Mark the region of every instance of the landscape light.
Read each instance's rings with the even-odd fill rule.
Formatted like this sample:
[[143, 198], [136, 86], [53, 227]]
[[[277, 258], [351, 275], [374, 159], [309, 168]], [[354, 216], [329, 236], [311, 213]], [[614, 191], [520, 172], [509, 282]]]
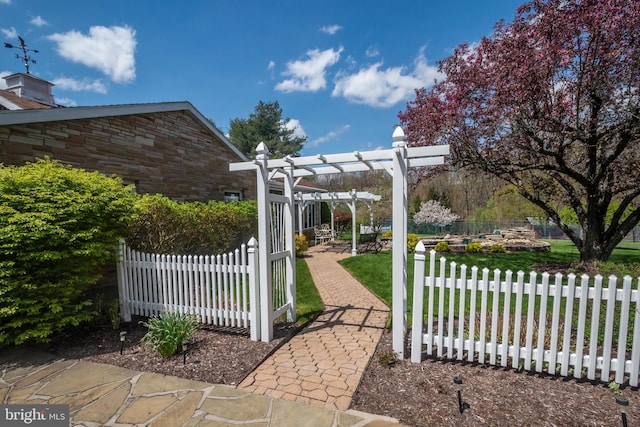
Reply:
[[183, 365], [186, 365], [186, 357], [188, 346], [188, 342], [187, 340], [183, 340], [182, 342], [183, 360]]
[[458, 375], [456, 376], [455, 376], [453, 380], [456, 385], [458, 401], [459, 411], [461, 415], [463, 413], [465, 409], [469, 409], [470, 405], [467, 403], [462, 401], [462, 395], [461, 397], [462, 389], [462, 385], [463, 383], [462, 376]]
[[622, 425], [623, 427], [627, 427], [627, 417], [626, 408], [629, 404], [629, 403], [628, 399], [624, 396], [620, 395], [616, 395], [615, 398], [617, 404], [621, 406], [621, 413]]
[[120, 355], [124, 354], [123, 353], [123, 349], [126, 337], [127, 332], [125, 331], [121, 331], [119, 336], [120, 342]]

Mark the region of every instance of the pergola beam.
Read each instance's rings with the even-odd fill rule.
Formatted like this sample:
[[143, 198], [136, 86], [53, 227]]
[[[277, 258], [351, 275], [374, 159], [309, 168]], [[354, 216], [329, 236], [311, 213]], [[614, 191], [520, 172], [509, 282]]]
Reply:
[[[294, 167], [293, 177], [326, 174], [332, 174], [340, 172], [355, 172], [371, 170], [381, 170], [386, 169], [393, 164], [393, 149], [390, 150], [379, 150], [342, 154], [322, 155], [299, 157], [286, 157], [282, 159], [268, 159], [267, 164], [268, 169], [282, 169]], [[433, 166], [444, 163], [444, 157], [449, 153], [448, 146], [431, 146], [427, 147], [414, 147], [406, 148], [407, 154], [408, 167]], [[257, 166], [254, 161], [230, 163], [230, 171], [254, 170]]]

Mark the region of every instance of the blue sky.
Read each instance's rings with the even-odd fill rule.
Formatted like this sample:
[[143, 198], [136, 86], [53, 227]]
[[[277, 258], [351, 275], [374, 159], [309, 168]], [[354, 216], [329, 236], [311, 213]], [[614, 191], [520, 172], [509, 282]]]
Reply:
[[[511, 21], [521, 0], [360, 0], [295, 1], [191, 0], [182, 1], [142, 0], [0, 0], [0, 41], [18, 45], [18, 34], [35, 50], [31, 73], [54, 84], [53, 93], [57, 103], [69, 106], [84, 106], [160, 102], [188, 101], [226, 133], [231, 119], [248, 117], [259, 102], [279, 101], [284, 117], [308, 138], [301, 155], [329, 154], [391, 147], [391, 135], [399, 113], [414, 96], [414, 89], [431, 85], [438, 77], [437, 63], [451, 54], [453, 48], [461, 43], [474, 43], [491, 34], [495, 23], [501, 19]], [[21, 61], [15, 58], [16, 49], [0, 49], [0, 75], [26, 71]]]

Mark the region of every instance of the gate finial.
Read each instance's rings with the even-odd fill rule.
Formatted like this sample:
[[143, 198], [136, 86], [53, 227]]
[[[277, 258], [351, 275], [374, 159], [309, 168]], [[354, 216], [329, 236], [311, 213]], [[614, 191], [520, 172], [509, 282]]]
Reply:
[[406, 145], [406, 137], [404, 132], [401, 126], [396, 126], [392, 135], [393, 143], [393, 147], [403, 146]]

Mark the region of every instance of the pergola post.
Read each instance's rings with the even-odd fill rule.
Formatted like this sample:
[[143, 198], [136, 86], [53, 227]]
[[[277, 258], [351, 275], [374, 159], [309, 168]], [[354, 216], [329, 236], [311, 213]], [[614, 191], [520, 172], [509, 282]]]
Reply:
[[298, 197], [299, 201], [297, 205], [298, 207], [298, 233], [299, 235], [303, 235], [303, 218], [304, 210], [306, 207], [306, 202], [303, 202], [302, 199], [301, 195], [299, 192]]
[[[287, 200], [286, 208], [283, 213], [284, 215], [285, 249], [289, 254], [286, 258], [285, 270], [286, 298], [288, 303], [291, 304], [287, 314], [287, 320], [290, 322], [296, 322], [296, 300], [295, 295], [296, 289], [295, 276], [296, 278], [295, 263], [295, 219], [294, 221], [295, 210], [293, 168], [286, 168], [286, 175], [284, 179], [284, 195]], [[302, 229], [302, 225], [300, 225], [299, 229]]]
[[406, 312], [407, 296], [407, 217], [408, 213], [407, 204], [407, 158], [406, 139], [402, 128], [398, 126], [393, 133], [393, 202], [392, 227], [393, 233], [392, 242], [392, 338], [393, 350], [401, 360], [404, 359], [404, 342], [407, 326]]
[[357, 255], [356, 224], [356, 191], [354, 188], [350, 193], [352, 197], [351, 204], [349, 205], [352, 215], [352, 257]]
[[270, 255], [271, 253], [271, 240], [269, 234], [271, 220], [270, 211], [268, 167], [268, 150], [265, 144], [261, 142], [256, 148], [257, 182], [258, 220], [258, 243], [259, 263], [260, 315], [261, 319], [260, 324], [261, 329], [260, 336], [262, 342], [270, 342], [273, 338], [273, 307], [272, 284]]

